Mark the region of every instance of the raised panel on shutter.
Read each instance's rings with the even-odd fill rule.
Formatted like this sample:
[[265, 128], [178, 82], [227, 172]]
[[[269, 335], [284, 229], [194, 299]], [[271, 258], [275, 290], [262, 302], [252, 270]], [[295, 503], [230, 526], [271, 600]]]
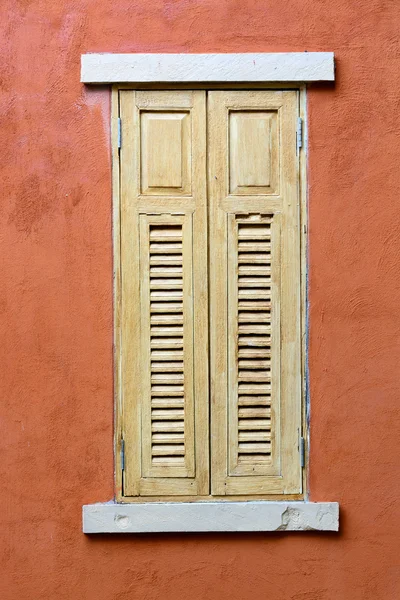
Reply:
[[191, 116], [190, 111], [163, 112], [159, 111], [143, 110], [140, 114], [140, 124], [141, 150], [139, 154], [141, 175], [141, 193], [147, 195], [189, 195], [191, 190]]
[[300, 249], [298, 205], [296, 140], [297, 92], [263, 91], [212, 92], [208, 93], [209, 145], [210, 265], [211, 431], [212, 491], [214, 495], [265, 494], [301, 493], [301, 473], [299, 447], [301, 424], [300, 297]]
[[170, 496], [207, 494], [209, 490], [208, 435], [208, 334], [207, 311], [207, 244], [205, 138], [205, 92], [122, 91], [120, 97], [123, 132], [121, 153], [122, 229], [122, 350], [123, 422], [126, 458], [123, 482], [125, 496]]
[[229, 111], [229, 193], [233, 195], [254, 195], [278, 193], [279, 158], [277, 132], [278, 111], [245, 110]]

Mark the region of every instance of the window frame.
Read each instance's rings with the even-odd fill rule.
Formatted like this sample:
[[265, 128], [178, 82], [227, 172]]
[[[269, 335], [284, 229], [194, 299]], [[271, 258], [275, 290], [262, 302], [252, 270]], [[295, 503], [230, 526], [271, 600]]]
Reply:
[[[307, 478], [309, 447], [309, 426], [308, 422], [309, 404], [307, 380], [307, 263], [306, 259], [307, 249], [307, 174], [306, 170], [307, 152], [306, 84], [293, 83], [172, 83], [142, 83], [140, 84], [113, 84], [111, 92], [111, 146], [112, 168], [112, 199], [113, 271], [113, 292], [114, 314], [113, 330], [114, 340], [113, 370], [114, 374], [114, 451], [115, 499], [116, 503], [187, 502], [237, 502], [253, 500], [258, 501], [304, 501], [308, 498]], [[157, 496], [153, 497], [135, 496], [123, 496], [123, 428], [124, 424], [123, 409], [121, 357], [121, 336], [122, 332], [121, 311], [122, 292], [121, 287], [121, 219], [120, 188], [119, 117], [120, 113], [119, 94], [122, 90], [197, 90], [289, 90], [298, 92], [299, 104], [299, 114], [303, 124], [303, 143], [299, 151], [299, 190], [300, 250], [301, 344], [302, 416], [301, 435], [304, 441], [304, 467], [302, 471], [303, 492], [300, 494], [220, 496]]]

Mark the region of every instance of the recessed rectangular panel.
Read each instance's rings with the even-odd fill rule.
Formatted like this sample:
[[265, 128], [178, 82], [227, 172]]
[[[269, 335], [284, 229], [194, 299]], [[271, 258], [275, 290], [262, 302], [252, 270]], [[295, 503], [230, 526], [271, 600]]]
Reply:
[[150, 195], [190, 195], [190, 177], [191, 155], [190, 130], [190, 112], [142, 111], [140, 116], [141, 136], [140, 166], [141, 176], [141, 194]]
[[261, 195], [277, 193], [278, 169], [278, 160], [277, 111], [247, 111], [230, 111], [228, 124], [229, 130], [229, 194], [234, 195]]

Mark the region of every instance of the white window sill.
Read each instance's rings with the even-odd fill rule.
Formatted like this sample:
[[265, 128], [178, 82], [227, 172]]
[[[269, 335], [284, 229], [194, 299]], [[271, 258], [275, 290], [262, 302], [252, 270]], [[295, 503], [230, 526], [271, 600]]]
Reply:
[[87, 534], [104, 533], [142, 533], [165, 532], [244, 532], [257, 531], [261, 532], [272, 531], [339, 531], [339, 505], [335, 502], [318, 503], [304, 502], [287, 502], [257, 501], [243, 502], [217, 501], [215, 502], [133, 503], [129, 504], [101, 503], [83, 506], [83, 532]]

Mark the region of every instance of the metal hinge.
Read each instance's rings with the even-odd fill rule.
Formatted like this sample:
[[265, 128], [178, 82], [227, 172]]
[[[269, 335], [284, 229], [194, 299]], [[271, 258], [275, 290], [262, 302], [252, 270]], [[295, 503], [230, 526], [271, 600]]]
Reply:
[[300, 458], [301, 468], [304, 468], [305, 466], [305, 439], [302, 437], [300, 437], [299, 450], [300, 454]]
[[302, 118], [299, 117], [297, 120], [297, 127], [296, 131], [297, 137], [297, 147], [298, 149], [302, 148], [303, 142], [303, 122]]
[[121, 148], [122, 134], [121, 118], [118, 117], [117, 122], [117, 146], [119, 150]]
[[121, 439], [120, 448], [120, 454], [121, 470], [124, 471], [125, 467], [125, 443], [123, 439]]

